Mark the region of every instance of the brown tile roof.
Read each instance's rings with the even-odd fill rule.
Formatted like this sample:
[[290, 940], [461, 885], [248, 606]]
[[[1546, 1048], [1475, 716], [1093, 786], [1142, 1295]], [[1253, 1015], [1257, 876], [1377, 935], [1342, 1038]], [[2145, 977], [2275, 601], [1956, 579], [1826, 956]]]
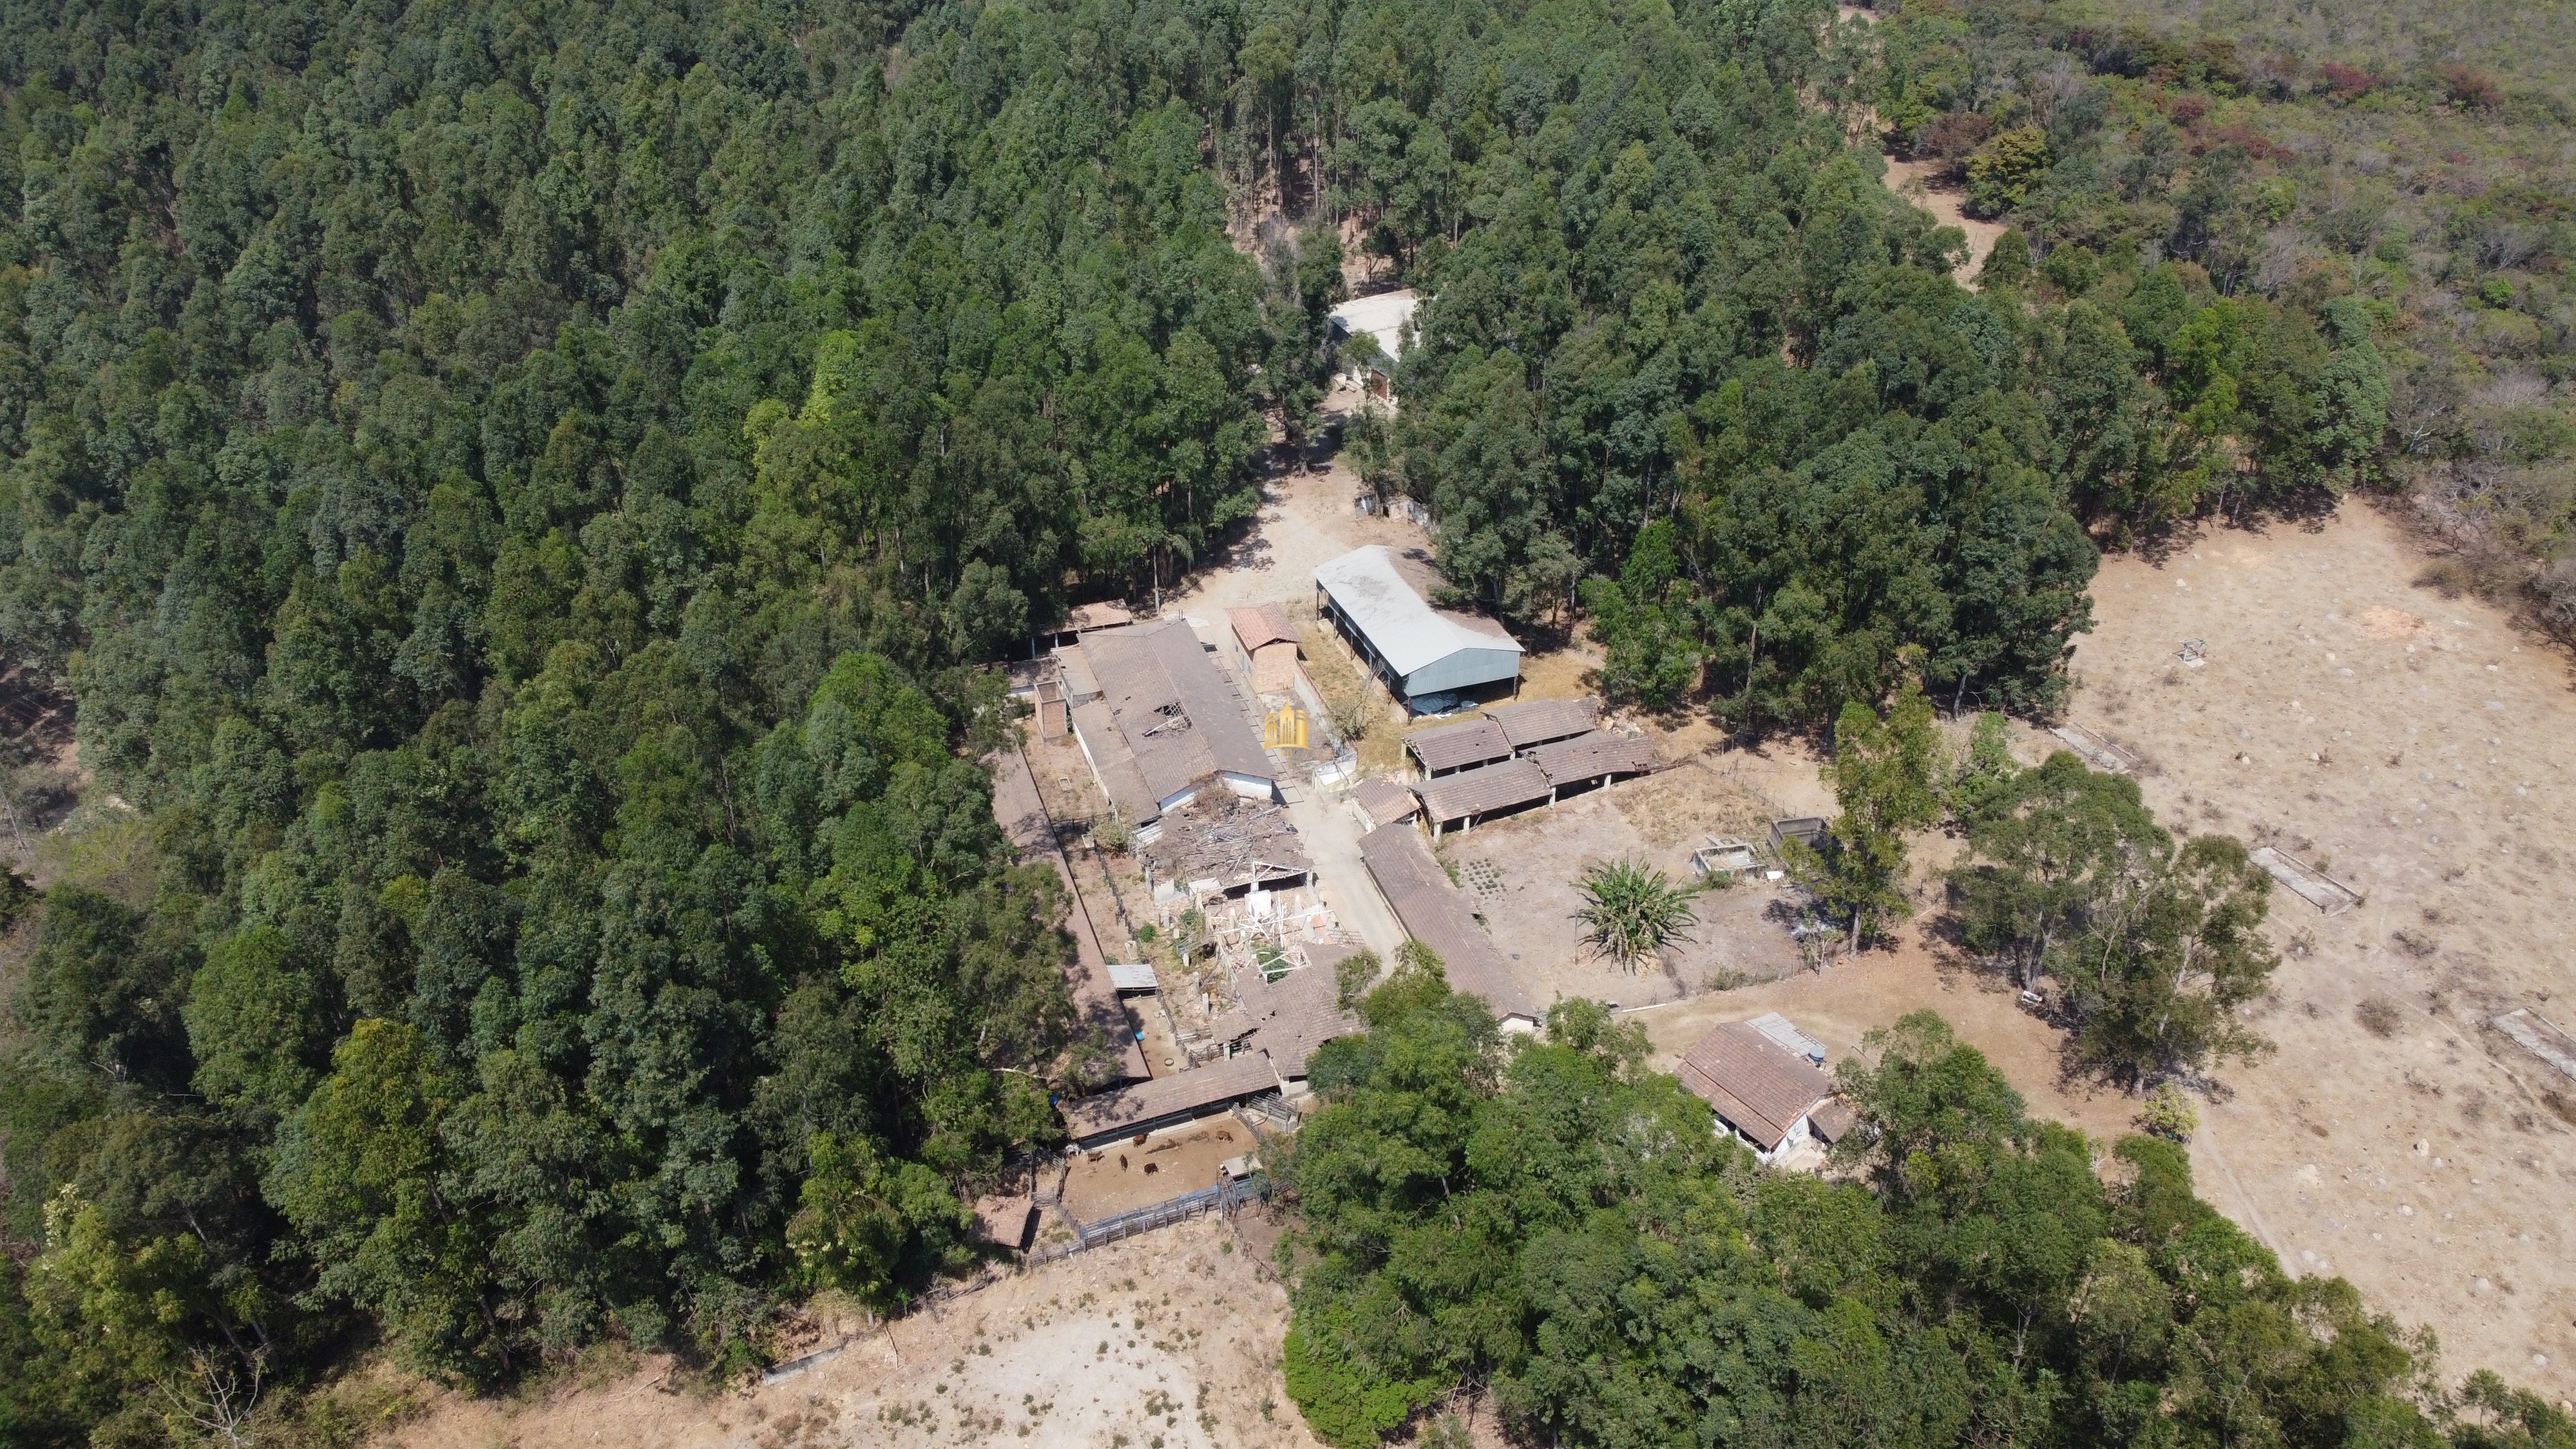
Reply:
[[1832, 1082], [1822, 1071], [1768, 1039], [1747, 1021], [1719, 1024], [1690, 1047], [1677, 1072], [1685, 1086], [1710, 1103], [1720, 1116], [1767, 1152], [1777, 1148], [1800, 1117], [1809, 1115], [1832, 1094]]
[[1360, 840], [1363, 861], [1408, 935], [1424, 943], [1442, 958], [1449, 984], [1457, 991], [1482, 997], [1499, 1015], [1522, 1015], [1535, 1023], [1542, 1012], [1519, 986], [1503, 954], [1474, 918], [1465, 894], [1457, 889], [1423, 845], [1419, 832], [1410, 825], [1393, 825], [1374, 830]]
[[1584, 733], [1596, 727], [1596, 716], [1592, 700], [1587, 699], [1535, 699], [1494, 706], [1484, 712], [1501, 727], [1515, 751]]
[[1312, 864], [1285, 810], [1274, 804], [1246, 800], [1227, 790], [1203, 790], [1185, 805], [1161, 816], [1161, 835], [1140, 851], [1159, 879], [1185, 883], [1213, 878], [1228, 890], [1247, 884], [1279, 880], [1311, 872]]
[[1407, 821], [1419, 813], [1420, 805], [1411, 789], [1401, 782], [1381, 777], [1362, 781], [1354, 790], [1354, 800], [1369, 820], [1372, 828]]
[[1828, 1144], [1837, 1142], [1857, 1124], [1856, 1115], [1848, 1104], [1837, 1098], [1815, 1109], [1810, 1115], [1811, 1129]]
[[1065, 1115], [1073, 1137], [1079, 1142], [1128, 1131], [1143, 1130], [1166, 1119], [1230, 1103], [1278, 1088], [1279, 1080], [1267, 1055], [1255, 1051], [1066, 1104]]
[[1525, 757], [1536, 764], [1552, 785], [1586, 782], [1608, 775], [1649, 773], [1655, 765], [1651, 742], [1606, 731], [1595, 731], [1530, 749]]
[[1070, 611], [1065, 627], [1067, 632], [1084, 632], [1127, 625], [1133, 622], [1132, 612], [1122, 602], [1106, 601], [1077, 606]]
[[1245, 650], [1252, 651], [1274, 643], [1297, 644], [1300, 639], [1281, 605], [1275, 602], [1252, 607], [1228, 609], [1229, 622], [1237, 639]]
[[1502, 728], [1491, 720], [1480, 717], [1467, 722], [1411, 733], [1404, 738], [1405, 747], [1422, 763], [1424, 770], [1435, 773], [1506, 759], [1514, 752]]
[[[1277, 775], [1246, 718], [1245, 704], [1185, 622], [1175, 620], [1099, 631], [1085, 637], [1080, 647], [1098, 680], [1108, 709], [1155, 803], [1167, 798], [1214, 772], [1224, 771], [1270, 781]], [[1141, 809], [1136, 819], [1153, 818]]]
[[1441, 823], [1548, 799], [1552, 784], [1537, 763], [1527, 758], [1516, 758], [1431, 779], [1413, 787], [1431, 820]]
[[1367, 1028], [1360, 1018], [1339, 1008], [1335, 966], [1355, 953], [1356, 948], [1333, 945], [1311, 945], [1304, 948], [1309, 965], [1283, 974], [1277, 982], [1264, 983], [1257, 971], [1246, 973], [1238, 985], [1254, 1048], [1266, 1053], [1282, 1079], [1303, 1077], [1312, 1052], [1333, 1038], [1361, 1033]]

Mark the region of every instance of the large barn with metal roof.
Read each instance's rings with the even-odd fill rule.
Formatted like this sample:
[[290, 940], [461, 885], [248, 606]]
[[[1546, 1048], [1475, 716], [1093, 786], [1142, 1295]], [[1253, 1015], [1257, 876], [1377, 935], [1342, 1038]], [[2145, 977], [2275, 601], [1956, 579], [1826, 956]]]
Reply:
[[1388, 546], [1372, 544], [1319, 565], [1315, 573], [1318, 613], [1339, 628], [1374, 674], [1415, 713], [1441, 713], [1517, 679], [1523, 648], [1497, 623], [1473, 614], [1434, 607], [1429, 601], [1427, 572], [1410, 569]]

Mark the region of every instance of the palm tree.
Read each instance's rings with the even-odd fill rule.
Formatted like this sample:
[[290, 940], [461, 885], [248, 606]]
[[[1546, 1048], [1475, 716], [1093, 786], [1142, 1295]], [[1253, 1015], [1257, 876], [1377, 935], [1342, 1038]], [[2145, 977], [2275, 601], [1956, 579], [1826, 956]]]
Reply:
[[1586, 941], [1632, 974], [1641, 962], [1657, 956], [1666, 946], [1689, 939], [1685, 930], [1698, 922], [1687, 901], [1693, 890], [1672, 880], [1660, 870], [1638, 862], [1616, 861], [1596, 864], [1585, 871], [1577, 886], [1586, 901], [1575, 916], [1586, 926]]

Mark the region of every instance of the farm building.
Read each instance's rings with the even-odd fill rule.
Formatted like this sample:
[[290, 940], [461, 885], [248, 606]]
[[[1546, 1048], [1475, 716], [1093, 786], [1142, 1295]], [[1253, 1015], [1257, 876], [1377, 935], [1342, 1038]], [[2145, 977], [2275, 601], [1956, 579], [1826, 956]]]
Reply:
[[1484, 713], [1503, 733], [1511, 749], [1517, 752], [1586, 734], [1594, 729], [1598, 720], [1592, 700], [1586, 699], [1535, 699], [1495, 705]]
[[1408, 289], [1351, 299], [1328, 312], [1328, 323], [1335, 343], [1344, 343], [1366, 336], [1375, 346], [1378, 357], [1365, 357], [1365, 348], [1346, 348], [1343, 375], [1348, 382], [1381, 397], [1392, 395], [1392, 369], [1405, 345], [1405, 335], [1418, 304], [1418, 294]]
[[1372, 830], [1386, 825], [1410, 822], [1419, 815], [1419, 804], [1413, 792], [1400, 782], [1386, 778], [1374, 778], [1361, 782], [1352, 793], [1352, 801], [1365, 829]]
[[1238, 667], [1257, 694], [1286, 694], [1296, 687], [1299, 638], [1281, 605], [1268, 602], [1257, 607], [1229, 609], [1228, 618], [1237, 654]]
[[1227, 1043], [1231, 1054], [1255, 1049], [1266, 1054], [1290, 1096], [1303, 1094], [1309, 1056], [1329, 1040], [1366, 1031], [1366, 1022], [1339, 1006], [1336, 967], [1360, 948], [1344, 945], [1310, 945], [1300, 948], [1308, 963], [1267, 982], [1257, 970], [1238, 971], [1237, 993], [1243, 1004], [1239, 1010], [1226, 1012], [1210, 1025], [1211, 1035]]
[[1427, 780], [1508, 759], [1514, 752], [1504, 729], [1492, 720], [1481, 716], [1471, 721], [1419, 731], [1405, 737], [1404, 747], [1421, 768], [1422, 778]]
[[1268, 801], [1275, 798], [1275, 770], [1247, 720], [1244, 704], [1186, 622], [1171, 621], [1098, 631], [1069, 649], [1096, 682], [1097, 696], [1084, 702], [1076, 692], [1072, 716], [1075, 734], [1101, 786], [1117, 813], [1149, 840], [1165, 812], [1179, 808], [1212, 782], [1242, 798]]
[[1225, 1111], [1240, 1101], [1278, 1092], [1281, 1083], [1268, 1055], [1257, 1050], [1113, 1091], [1096, 1094], [1067, 1104], [1063, 1110], [1074, 1146], [1094, 1149], [1122, 1137], [1147, 1133]]
[[1372, 544], [1334, 559], [1316, 569], [1318, 613], [1338, 627], [1368, 668], [1412, 713], [1440, 712], [1479, 691], [1517, 682], [1523, 649], [1500, 625], [1477, 615], [1433, 607], [1428, 601], [1428, 571], [1408, 571], [1390, 547]]
[[[1435, 840], [1451, 827], [1471, 828], [1482, 819], [1541, 804], [1551, 804], [1569, 794], [1603, 785], [1617, 778], [1651, 772], [1656, 767], [1650, 742], [1601, 729], [1539, 746], [1494, 762], [1437, 774], [1413, 786]], [[1483, 722], [1499, 742], [1501, 728], [1490, 720]], [[1444, 758], [1457, 751], [1441, 750], [1417, 758]], [[1469, 727], [1459, 726], [1429, 733], [1445, 735]]]
[[1519, 986], [1504, 955], [1476, 919], [1465, 894], [1453, 884], [1412, 827], [1395, 824], [1370, 832], [1359, 842], [1364, 863], [1407, 935], [1425, 944], [1441, 957], [1449, 985], [1458, 992], [1482, 997], [1508, 1031], [1535, 1031], [1544, 1012]]
[[1775, 1031], [1800, 1044], [1809, 1041], [1775, 1013], [1759, 1020], [1724, 1023], [1713, 1028], [1685, 1053], [1677, 1072], [1684, 1085], [1709, 1103], [1724, 1127], [1752, 1147], [1758, 1159], [1768, 1164], [1810, 1145], [1829, 1145], [1851, 1127], [1850, 1110], [1834, 1099], [1834, 1083], [1800, 1046], [1783, 1045]]

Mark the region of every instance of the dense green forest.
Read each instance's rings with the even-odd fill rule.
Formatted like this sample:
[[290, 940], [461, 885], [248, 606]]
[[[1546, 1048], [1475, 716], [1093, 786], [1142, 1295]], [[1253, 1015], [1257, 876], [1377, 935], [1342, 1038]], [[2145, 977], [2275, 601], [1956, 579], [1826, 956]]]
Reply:
[[[2522, 191], [2279, 276], [2246, 241], [2322, 216], [2250, 135], [2199, 152], [2181, 108], [2273, 104], [2207, 65], [2132, 62], [2021, 10], [1919, 11], [1867, 32], [1816, 0], [868, 4], [0, 0], [0, 639], [17, 701], [70, 700], [87, 790], [15, 916], [0, 1044], [0, 1437], [31, 1444], [181, 1440], [255, 1371], [275, 1404], [365, 1351], [465, 1383], [504, 1384], [606, 1336], [686, 1350], [720, 1373], [759, 1360], [778, 1305], [818, 1286], [894, 1303], [962, 1254], [959, 1195], [1058, 1131], [1046, 1097], [1086, 1087], [1052, 876], [1010, 858], [978, 762], [1011, 728], [987, 664], [1077, 598], [1154, 595], [1251, 517], [1272, 437], [1312, 438], [1348, 259], [1429, 291], [1398, 421], [1359, 439], [1378, 479], [1430, 502], [1451, 582], [1520, 620], [1591, 620], [1613, 691], [1758, 727], [1813, 727], [1917, 674], [1944, 704], [2048, 709], [2102, 541], [2211, 507], [2282, 506], [2386, 481], [2412, 417], [2388, 357], [2418, 333], [2369, 270], [2425, 267], [2549, 387], [2567, 335], [2553, 273], [2567, 221]], [[1949, 279], [1961, 244], [1879, 186], [1868, 108], [1917, 148], [1951, 144], [2024, 236], [1973, 294]], [[2446, 437], [2460, 469], [2565, 451], [2547, 406], [2479, 403]], [[2128, 124], [2175, 131], [2123, 193]]]
[[2364, 1306], [2346, 1282], [2285, 1276], [2270, 1253], [2195, 1197], [2187, 1153], [2159, 1137], [2102, 1144], [2034, 1119], [1990, 1065], [1929, 1012], [1906, 1018], [1873, 1040], [1874, 1061], [1844, 1065], [1843, 1085], [1872, 1128], [1840, 1146], [1846, 1178], [1761, 1172], [1741, 1145], [1707, 1132], [1708, 1109], [1668, 1074], [1646, 1070], [1644, 1032], [1583, 1001], [1556, 1007], [1544, 1037], [1507, 1050], [1482, 1002], [1449, 993], [1434, 965], [1396, 972], [1364, 1002], [1370, 1033], [1329, 1044], [1313, 1065], [1334, 1100], [1303, 1132], [1287, 1169], [1303, 1227], [1285, 1251], [1301, 1268], [1285, 1358], [1289, 1386], [1319, 1436], [1342, 1449], [1368, 1445], [1416, 1417], [1451, 1422], [1453, 1394], [1480, 1389], [1526, 1442], [1585, 1446], [1754, 1445], [2562, 1446], [2576, 1443], [2576, 1422], [2483, 1373], [2448, 1395], [2418, 1383], [2426, 1349]]

